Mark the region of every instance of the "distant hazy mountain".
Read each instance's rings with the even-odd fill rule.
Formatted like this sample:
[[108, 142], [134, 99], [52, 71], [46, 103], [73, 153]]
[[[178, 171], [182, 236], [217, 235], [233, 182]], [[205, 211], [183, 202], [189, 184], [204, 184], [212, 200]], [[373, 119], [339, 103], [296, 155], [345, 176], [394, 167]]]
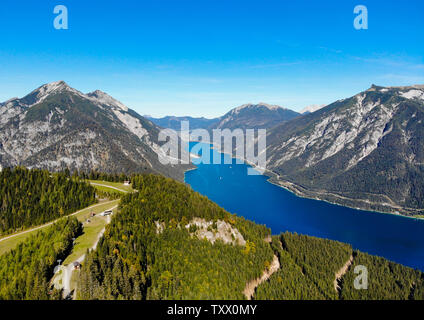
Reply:
[[237, 128], [244, 129], [270, 128], [285, 121], [291, 120], [301, 114], [279, 106], [262, 103], [258, 104], [246, 104], [238, 107], [231, 110], [222, 117], [210, 119], [204, 118], [183, 117], [169, 116], [161, 118], [146, 117], [159, 126], [165, 128], [170, 128], [176, 130], [181, 130], [181, 121], [189, 121], [190, 125], [190, 129], [223, 129], [227, 128], [232, 130]]
[[0, 104], [0, 163], [1, 167], [21, 165], [28, 167], [46, 168], [53, 171], [65, 168], [84, 170], [96, 169], [107, 172], [158, 172], [181, 180], [183, 176], [183, 166], [165, 166], [159, 163], [157, 153], [159, 149], [158, 137], [159, 127], [100, 90], [88, 94], [84, 94], [70, 87], [63, 80], [41, 86], [21, 99], [15, 98]]
[[262, 103], [257, 104], [246, 104], [233, 109], [223, 116], [217, 124], [213, 128], [223, 129], [227, 128], [232, 130], [237, 128], [244, 129], [248, 129], [271, 128], [281, 123], [292, 119], [300, 115], [299, 113], [279, 106]]
[[314, 112], [326, 106], [323, 104], [321, 105], [311, 105], [304, 108], [299, 112], [302, 114], [306, 114]]
[[181, 130], [181, 121], [189, 121], [190, 130], [199, 129], [206, 129], [213, 126], [219, 122], [219, 118], [208, 119], [203, 117], [199, 118], [190, 117], [188, 116], [184, 117], [168, 116], [161, 118], [154, 118], [149, 116], [145, 116], [150, 120], [157, 125], [164, 128], [169, 128], [175, 130]]
[[281, 124], [268, 132], [267, 146], [268, 168], [281, 176], [280, 183], [297, 192], [351, 206], [364, 208], [407, 213], [417, 213], [424, 208], [424, 86], [398, 87], [378, 87], [373, 85], [370, 89], [350, 98], [338, 101], [314, 112]]

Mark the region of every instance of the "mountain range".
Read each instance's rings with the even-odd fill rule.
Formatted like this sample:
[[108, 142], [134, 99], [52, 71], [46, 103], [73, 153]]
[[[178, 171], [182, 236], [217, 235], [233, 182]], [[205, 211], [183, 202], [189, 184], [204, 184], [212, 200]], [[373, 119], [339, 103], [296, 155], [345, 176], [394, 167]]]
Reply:
[[169, 128], [177, 131], [181, 130], [181, 121], [189, 121], [190, 130], [210, 128], [215, 126], [219, 122], [219, 118], [215, 118], [209, 119], [202, 117], [198, 118], [187, 116], [178, 117], [176, 116], [167, 116], [160, 118], [156, 118], [149, 116], [144, 116], [150, 120], [157, 125], [163, 128]]
[[300, 115], [301, 114], [292, 110], [275, 105], [271, 105], [264, 103], [260, 103], [256, 104], [248, 103], [232, 109], [221, 117], [209, 119], [203, 118], [181, 117], [169, 116], [161, 118], [157, 118], [149, 117], [150, 120], [159, 126], [176, 130], [181, 130], [181, 121], [189, 121], [190, 125], [190, 129], [206, 129], [210, 130], [217, 129], [228, 129], [232, 130], [238, 128], [243, 129], [267, 129], [292, 119]]
[[175, 165], [171, 166], [161, 164], [158, 160], [161, 145], [158, 141], [159, 127], [100, 90], [85, 94], [70, 87], [63, 80], [41, 86], [23, 98], [14, 98], [0, 104], [0, 166], [7, 167], [20, 165], [31, 168], [35, 167], [56, 171], [66, 168], [86, 171], [93, 170], [108, 172], [147, 172], [160, 173], [182, 181], [184, 171], [188, 166]]
[[349, 206], [386, 212], [413, 214], [422, 212], [424, 204], [424, 86], [396, 87], [381, 87], [373, 85], [371, 88], [350, 98], [337, 101], [317, 111], [297, 118], [273, 128], [267, 132], [267, 167], [273, 176], [273, 181], [300, 194]]
[[23, 98], [14, 98], [0, 104], [0, 167], [18, 166], [43, 168], [53, 171], [65, 169], [94, 170], [109, 172], [153, 172], [182, 180], [189, 165], [162, 165], [157, 159], [161, 151], [158, 136], [161, 127], [179, 129], [181, 121], [189, 120], [191, 129], [228, 129], [267, 128], [267, 172], [271, 181], [300, 195], [362, 209], [405, 214], [422, 214], [424, 205], [424, 86], [394, 87], [373, 86], [367, 90], [349, 98], [340, 100], [323, 107], [310, 108], [301, 114], [278, 106], [263, 103], [242, 105], [215, 119], [185, 117], [145, 118], [100, 90], [85, 94], [70, 87], [63, 80], [41, 86]]
[[244, 130], [247, 129], [267, 129], [297, 117], [300, 113], [275, 105], [271, 105], [264, 103], [257, 104], [246, 104], [233, 109], [220, 118], [220, 122], [216, 124], [213, 129], [228, 129], [233, 130], [239, 128]]
[[424, 202], [424, 86], [384, 87], [373, 85], [369, 89], [352, 97], [340, 100], [328, 105], [313, 105], [306, 108], [299, 113], [286, 109], [261, 103], [256, 105], [248, 104], [233, 109], [206, 129], [267, 128], [267, 174], [271, 177], [270, 181], [286, 188], [299, 195], [327, 201], [355, 208], [410, 215], [423, 214]]

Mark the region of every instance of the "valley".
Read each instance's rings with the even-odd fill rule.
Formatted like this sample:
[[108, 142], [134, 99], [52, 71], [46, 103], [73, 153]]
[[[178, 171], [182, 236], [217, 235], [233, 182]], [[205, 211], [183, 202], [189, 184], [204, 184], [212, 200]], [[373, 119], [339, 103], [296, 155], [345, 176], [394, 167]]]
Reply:
[[[399, 87], [386, 87], [374, 86], [350, 98], [340, 100], [326, 106], [312, 107], [301, 114], [279, 106], [263, 103], [242, 105], [215, 119], [184, 117], [144, 118], [107, 94], [99, 90], [84, 94], [70, 87], [64, 81], [58, 81], [40, 87], [21, 99], [15, 98], [0, 104], [0, 167], [22, 165], [52, 170], [96, 170], [127, 173], [142, 172], [163, 174], [181, 181], [186, 170], [194, 168], [189, 164], [163, 165], [157, 158], [162, 156], [158, 136], [162, 127], [180, 130], [181, 121], [189, 121], [191, 130], [204, 129], [210, 132], [217, 129], [267, 129], [266, 148], [266, 172], [270, 177], [270, 181], [290, 190], [301, 196], [322, 200], [354, 208], [412, 216], [423, 215], [422, 175], [422, 152], [423, 120], [424, 90], [421, 86]], [[391, 179], [384, 179], [388, 173]]]
[[[267, 129], [266, 148], [267, 161], [266, 166], [260, 168], [269, 176], [270, 181], [303, 197], [316, 199], [357, 209], [417, 217], [423, 214], [423, 187], [422, 146], [424, 112], [424, 89], [420, 85], [400, 87], [384, 87], [373, 85], [369, 89], [352, 97], [340, 100], [326, 106], [312, 107], [301, 114], [297, 113], [289, 113], [288, 109], [263, 103], [257, 104], [247, 104], [233, 109], [225, 115], [219, 118], [213, 126], [205, 125], [201, 128], [211, 132], [217, 129]], [[179, 129], [178, 124], [187, 117], [176, 118], [172, 128]], [[233, 144], [232, 149], [234, 155], [238, 151]], [[195, 123], [197, 128], [202, 123]]]
[[[144, 118], [102, 91], [83, 94], [61, 81], [42, 86], [23, 98], [0, 103], [0, 179], [2, 183], [0, 221], [0, 278], [7, 280], [0, 288], [0, 299], [58, 299], [95, 300], [134, 299], [138, 300], [201, 299], [319, 299], [423, 299], [424, 248], [421, 244], [424, 225], [420, 184], [422, 156], [420, 141], [423, 101], [420, 87], [385, 88], [375, 86], [355, 96], [326, 106], [312, 107], [301, 114], [279, 106], [262, 103], [243, 105], [216, 119], [182, 117]], [[251, 165], [239, 163], [209, 144], [210, 156], [222, 159], [221, 164], [202, 164], [200, 154], [192, 154], [193, 165], [164, 165], [157, 159], [161, 154], [159, 133], [163, 126], [176, 128], [185, 120], [194, 121], [194, 129], [267, 129], [267, 175], [250, 176], [246, 174]], [[371, 290], [364, 292], [355, 290], [353, 268], [364, 265], [383, 281], [370, 280]], [[22, 263], [26, 265], [14, 276], [15, 265]], [[369, 186], [361, 184], [368, 176], [373, 176]], [[404, 195], [401, 202], [397, 191]]]
[[408, 312], [424, 298], [424, 1], [367, 0], [362, 3], [330, 0], [156, 1], [4, 1], [0, 1], [0, 307], [13, 315], [22, 310], [48, 315], [96, 316], [133, 313], [144, 319], [275, 319], [291, 312], [298, 316], [310, 311], [315, 315], [364, 313], [367, 306], [400, 309], [395, 301], [408, 301]]

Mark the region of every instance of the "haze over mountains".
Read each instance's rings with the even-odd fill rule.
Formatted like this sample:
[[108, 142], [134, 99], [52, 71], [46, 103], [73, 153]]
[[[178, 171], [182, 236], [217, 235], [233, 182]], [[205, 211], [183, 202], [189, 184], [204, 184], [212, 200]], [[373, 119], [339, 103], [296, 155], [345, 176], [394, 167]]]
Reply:
[[22, 165], [30, 168], [34, 167], [43, 168], [55, 171], [67, 168], [88, 171], [93, 169], [108, 172], [152, 172], [161, 173], [182, 180], [183, 176], [184, 166], [174, 166], [162, 165], [158, 160], [158, 154], [160, 146], [158, 141], [159, 127], [100, 90], [84, 94], [70, 87], [63, 80], [41, 86], [23, 98], [14, 98], [0, 104], [0, 163], [2, 167]]
[[178, 116], [168, 116], [161, 118], [157, 118], [145, 116], [150, 120], [157, 125], [163, 128], [169, 128], [177, 131], [181, 130], [181, 121], [189, 121], [190, 130], [200, 129], [204, 129], [212, 127], [219, 122], [219, 118], [215, 118], [209, 119], [203, 117], [199, 118], [192, 117], [188, 116], [176, 117]]
[[292, 119], [300, 115], [299, 113], [276, 105], [271, 105], [264, 103], [260, 103], [258, 104], [246, 104], [233, 109], [220, 118], [220, 122], [214, 127], [218, 129], [230, 129], [232, 130], [238, 128], [245, 130], [246, 129], [264, 129], [271, 128], [278, 124]]
[[155, 118], [149, 117], [150, 120], [161, 127], [177, 130], [181, 130], [181, 121], [189, 121], [191, 130], [200, 128], [209, 130], [218, 129], [258, 129], [270, 128], [285, 121], [291, 120], [301, 114], [292, 110], [275, 105], [271, 105], [264, 103], [252, 104], [250, 103], [234, 108], [224, 115], [218, 118], [209, 119], [203, 118], [181, 117], [168, 116], [161, 118]]

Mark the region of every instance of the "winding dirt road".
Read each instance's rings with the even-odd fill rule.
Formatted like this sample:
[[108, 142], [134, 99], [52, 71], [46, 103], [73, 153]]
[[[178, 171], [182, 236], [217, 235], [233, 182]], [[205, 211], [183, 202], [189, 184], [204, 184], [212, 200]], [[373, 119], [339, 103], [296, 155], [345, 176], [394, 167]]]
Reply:
[[91, 185], [100, 186], [108, 188], [114, 189], [121, 192], [126, 193], [130, 192], [113, 186], [102, 184], [98, 183], [90, 182]]
[[[81, 256], [73, 262], [69, 263], [67, 266], [63, 266], [62, 269], [63, 275], [62, 279], [63, 285], [63, 296], [64, 298], [68, 297], [71, 292], [71, 279], [74, 268], [73, 263], [75, 262], [79, 262], [80, 264], [84, 261], [85, 255], [84, 253], [82, 256]], [[99, 241], [103, 235], [105, 231], [105, 226], [99, 233], [95, 242], [93, 245], [90, 249], [91, 252], [91, 250], [95, 250]], [[107, 216], [107, 220], [106, 225], [110, 223], [111, 221], [111, 216]], [[114, 210], [118, 207], [117, 205], [107, 210]]]

